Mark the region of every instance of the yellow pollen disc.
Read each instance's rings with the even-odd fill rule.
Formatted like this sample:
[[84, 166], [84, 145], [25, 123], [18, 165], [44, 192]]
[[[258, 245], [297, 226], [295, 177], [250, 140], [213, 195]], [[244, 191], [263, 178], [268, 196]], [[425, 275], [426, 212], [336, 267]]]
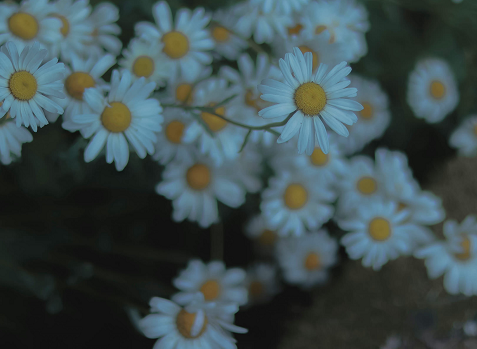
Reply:
[[19, 100], [26, 101], [32, 99], [35, 95], [37, 91], [37, 82], [34, 76], [30, 73], [26, 71], [19, 71], [12, 74], [8, 82], [8, 86], [12, 94], [15, 98]]
[[226, 29], [226, 28], [219, 26], [217, 26], [212, 29], [212, 33], [211, 33], [214, 40], [220, 43], [226, 42], [229, 40], [230, 34], [229, 30]]
[[258, 239], [258, 242], [262, 245], [269, 246], [273, 245], [276, 239], [276, 235], [274, 231], [267, 229], [265, 229]]
[[185, 126], [182, 122], [175, 120], [173, 120], [166, 126], [165, 133], [167, 139], [172, 143], [176, 144], [180, 144], [183, 133]]
[[[211, 131], [215, 132], [219, 131], [225, 127], [227, 123], [225, 120], [213, 114], [205, 112], [201, 112], [201, 117], [203, 120], [207, 125]], [[225, 114], [225, 107], [221, 106], [222, 107], [219, 107], [214, 110], [215, 114], [216, 114], [224, 116]], [[216, 103], [212, 103], [208, 105], [212, 108], [215, 104]]]
[[305, 205], [307, 201], [308, 195], [306, 189], [300, 184], [290, 184], [286, 189], [283, 197], [285, 202], [285, 205], [289, 208], [293, 210], [299, 209]]
[[177, 314], [176, 320], [176, 325], [179, 332], [182, 336], [188, 339], [198, 338], [205, 332], [208, 322], [207, 317], [205, 317], [204, 322], [202, 328], [198, 334], [194, 336], [191, 335], [192, 328], [195, 322], [197, 314], [193, 313], [189, 313], [183, 309]]
[[317, 53], [309, 48], [308, 46], [299, 46], [299, 48], [304, 55], [307, 51], [308, 52], [312, 53], [312, 69], [313, 71], [318, 67], [319, 63], [319, 57]]
[[319, 148], [315, 148], [315, 149], [311, 155], [310, 158], [311, 163], [315, 166], [321, 166], [325, 165], [328, 161], [328, 155], [323, 153], [323, 151]]
[[320, 268], [320, 259], [318, 255], [316, 253], [310, 252], [306, 257], [304, 263], [305, 268], [309, 271], [315, 270]]
[[128, 107], [124, 104], [120, 102], [110, 102], [111, 107], [106, 107], [103, 112], [101, 116], [101, 120], [104, 127], [110, 132], [117, 133], [125, 131], [129, 127], [132, 118], [131, 113]]
[[60, 19], [62, 23], [62, 26], [60, 30], [60, 31], [64, 38], [65, 37], [69, 34], [70, 28], [69, 22], [65, 16], [58, 14], [52, 14], [51, 17], [54, 17]]
[[441, 99], [445, 96], [446, 92], [446, 88], [444, 84], [442, 82], [438, 81], [434, 80], [436, 81], [432, 81], [430, 85], [430, 92], [431, 96], [435, 99]]
[[178, 59], [186, 55], [189, 50], [189, 43], [188, 39], [185, 35], [180, 32], [172, 31], [167, 33], [162, 37], [162, 41], [164, 44], [163, 52], [171, 58], [174, 59]]
[[138, 77], [146, 77], [146, 78], [150, 77], [153, 73], [155, 68], [155, 64], [153, 60], [153, 59], [148, 56], [139, 56], [134, 62], [132, 68], [133, 73]]
[[210, 171], [207, 166], [203, 164], [197, 163], [192, 166], [187, 170], [186, 177], [187, 182], [190, 187], [195, 190], [202, 190], [208, 187], [211, 178]]
[[251, 297], [255, 298], [263, 294], [264, 290], [264, 287], [262, 283], [258, 281], [252, 281], [250, 284], [249, 289], [249, 293]]
[[256, 109], [258, 111], [262, 110], [261, 109], [261, 107], [259, 105], [259, 98], [254, 98], [254, 94], [252, 90], [250, 89], [248, 89], [244, 96], [245, 102], [245, 104]]
[[193, 87], [191, 84], [183, 83], [184, 84], [179, 84], [176, 89], [176, 99], [182, 103], [186, 104], [188, 105], [192, 103], [193, 93]]
[[217, 299], [220, 293], [220, 287], [219, 283], [215, 280], [208, 280], [201, 286], [200, 291], [204, 295], [204, 299], [207, 301], [211, 301]]
[[363, 107], [363, 110], [360, 111], [359, 114], [362, 118], [368, 120], [372, 118], [373, 117], [373, 113], [374, 111], [372, 106], [370, 103], [364, 102], [365, 103], [361, 103]]
[[289, 27], [287, 28], [289, 36], [290, 35], [298, 35], [301, 31], [303, 29], [303, 25], [302, 25], [299, 23], [293, 27]]
[[81, 72], [75, 72], [68, 76], [65, 82], [65, 87], [68, 94], [72, 97], [78, 100], [83, 100], [83, 96], [85, 88], [91, 88], [96, 86], [95, 82], [93, 78], [87, 73]]
[[362, 177], [357, 183], [357, 188], [360, 193], [365, 195], [369, 195], [373, 193], [377, 190], [377, 184], [374, 178], [370, 177]]
[[313, 82], [307, 82], [298, 87], [296, 91], [294, 96], [295, 102], [298, 108], [306, 115], [318, 115], [322, 111], [326, 104], [327, 99], [325, 92], [321, 86]]
[[320, 34], [328, 28], [324, 25], [318, 25], [315, 29], [315, 34], [318, 35]]
[[388, 239], [391, 235], [391, 228], [389, 223], [386, 219], [378, 217], [379, 218], [375, 218], [369, 223], [368, 230], [369, 234], [374, 240], [379, 241], [383, 241]]
[[464, 251], [460, 253], [456, 253], [455, 256], [458, 259], [463, 261], [468, 260], [471, 256], [470, 249], [471, 251], [471, 242], [469, 238], [465, 236], [464, 235], [460, 245], [462, 249]]
[[29, 14], [21, 12], [19, 12], [12, 15], [8, 20], [8, 26], [11, 33], [16, 36], [24, 40], [30, 40], [34, 39], [37, 35], [39, 31], [39, 25], [35, 17]]

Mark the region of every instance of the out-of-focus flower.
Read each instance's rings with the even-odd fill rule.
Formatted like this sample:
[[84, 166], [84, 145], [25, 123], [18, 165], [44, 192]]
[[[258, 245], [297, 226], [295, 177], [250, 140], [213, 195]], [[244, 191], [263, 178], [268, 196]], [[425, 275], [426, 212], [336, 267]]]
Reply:
[[263, 215], [257, 215], [250, 219], [245, 228], [245, 233], [249, 238], [257, 243], [257, 247], [260, 252], [265, 252], [268, 254], [273, 250], [278, 240], [278, 234], [268, 226], [265, 219], [264, 219]]
[[451, 135], [449, 140], [449, 144], [453, 147], [457, 149], [460, 156], [473, 157], [477, 156], [477, 115], [471, 115], [465, 120], [461, 124]]
[[230, 60], [236, 60], [241, 53], [248, 47], [248, 43], [244, 39], [239, 37], [231, 31], [238, 19], [234, 14], [232, 9], [223, 10], [219, 9], [213, 13], [213, 21], [218, 22], [211, 24], [210, 29], [211, 37], [215, 42], [215, 46], [214, 50], [221, 55]]
[[296, 12], [301, 10], [310, 0], [249, 0], [251, 5], [259, 8], [262, 12], [266, 13], [270, 11], [275, 7], [279, 11], [283, 13], [289, 15], [293, 13], [291, 12]]
[[112, 2], [104, 2], [95, 6], [92, 14], [90, 15], [89, 20], [92, 24], [91, 41], [88, 50], [89, 55], [91, 55], [99, 57], [105, 54], [109, 53], [117, 56], [120, 52], [123, 44], [117, 36], [121, 33], [121, 28], [116, 23], [119, 18], [119, 10]]
[[247, 270], [247, 275], [244, 284], [248, 291], [248, 304], [256, 304], [263, 303], [268, 301], [279, 292], [280, 288], [277, 276], [277, 269], [274, 265], [263, 263], [256, 263]]
[[8, 112], [5, 112], [2, 108], [2, 102], [0, 102], [0, 160], [2, 164], [7, 165], [12, 162], [12, 154], [16, 157], [21, 157], [21, 152], [22, 144], [30, 142], [34, 139], [33, 138], [30, 132], [23, 126], [17, 127], [11, 118]]

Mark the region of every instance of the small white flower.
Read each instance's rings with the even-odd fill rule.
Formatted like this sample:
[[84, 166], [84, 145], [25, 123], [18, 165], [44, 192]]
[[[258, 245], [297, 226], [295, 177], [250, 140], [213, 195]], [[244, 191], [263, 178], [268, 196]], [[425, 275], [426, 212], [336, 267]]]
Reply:
[[328, 153], [329, 144], [328, 135], [321, 118], [326, 122], [329, 127], [339, 134], [346, 137], [350, 134], [344, 124], [351, 125], [357, 121], [357, 116], [352, 112], [364, 109], [359, 103], [346, 98], [356, 96], [357, 90], [353, 88], [346, 88], [351, 82], [344, 78], [352, 71], [345, 61], [334, 67], [331, 71], [327, 72], [328, 68], [327, 64], [321, 64], [314, 75], [312, 72], [312, 55], [309, 51], [303, 55], [299, 48], [294, 48], [294, 54], [286, 53], [285, 60], [280, 59], [279, 65], [286, 82], [284, 83], [270, 79], [264, 80], [258, 88], [262, 99], [276, 104], [259, 111], [259, 115], [265, 118], [279, 118], [283, 119], [291, 113], [294, 113], [285, 126], [277, 143], [282, 143], [289, 140], [299, 132], [298, 143], [298, 152], [311, 155], [315, 147], [315, 138], [324, 153]]
[[449, 293], [453, 294], [462, 293], [467, 296], [477, 295], [477, 220], [475, 216], [469, 215], [459, 224], [453, 220], [449, 220], [444, 223], [443, 231], [447, 241], [437, 241], [415, 252], [415, 257], [425, 259], [428, 275], [432, 279], [437, 278], [444, 274], [444, 287]]
[[270, 228], [263, 216], [264, 215], [257, 215], [250, 219], [245, 228], [245, 233], [250, 239], [254, 241], [258, 244], [261, 251], [270, 252], [274, 247], [278, 239], [278, 236], [276, 232]]
[[427, 59], [418, 62], [414, 70], [410, 75], [408, 85], [407, 96], [407, 100], [416, 117], [425, 119], [429, 123], [436, 123], [441, 121], [450, 113], [454, 110], [459, 101], [459, 94], [454, 76], [449, 66], [444, 60], [438, 59]]
[[133, 82], [129, 71], [124, 71], [122, 77], [116, 69], [111, 76], [111, 88], [106, 98], [97, 88], [88, 88], [84, 93], [84, 99], [92, 111], [86, 114], [72, 115], [72, 120], [77, 130], [81, 130], [85, 138], [93, 137], [85, 150], [84, 156], [85, 162], [90, 162], [97, 157], [101, 150], [106, 146], [106, 159], [107, 163], [115, 162], [115, 166], [118, 171], [122, 171], [128, 163], [129, 157], [129, 143], [141, 159], [145, 157], [147, 153], [154, 154], [154, 144], [157, 139], [157, 134], [161, 129], [163, 118], [161, 114], [162, 109], [158, 100], [149, 97], [155, 87], [155, 82], [146, 83], [144, 77]]
[[112, 54], [116, 57], [120, 52], [122, 47], [122, 43], [117, 36], [121, 33], [121, 28], [116, 23], [119, 18], [119, 10], [112, 2], [104, 2], [96, 5], [88, 20], [92, 23], [91, 42], [88, 51], [89, 55], [100, 57], [108, 53]]
[[280, 291], [280, 288], [277, 275], [277, 269], [274, 265], [263, 263], [257, 263], [247, 269], [247, 275], [244, 283], [248, 291], [249, 304], [257, 304], [267, 302]]
[[4, 111], [1, 106], [2, 104], [0, 101], [0, 161], [5, 165], [9, 165], [12, 161], [12, 154], [16, 157], [21, 157], [21, 152], [22, 144], [30, 142], [34, 139], [33, 138], [30, 132], [23, 126], [17, 127], [10, 117], [9, 113]]
[[245, 270], [238, 268], [234, 268], [226, 269], [225, 264], [219, 261], [213, 261], [206, 264], [199, 260], [193, 260], [188, 263], [187, 268], [181, 271], [178, 277], [173, 280], [173, 285], [181, 291], [173, 296], [172, 300], [182, 305], [188, 305], [195, 297], [198, 292], [202, 293], [205, 302], [232, 302], [242, 306], [248, 301], [247, 297], [248, 293], [245, 287], [244, 282], [246, 275]]
[[136, 24], [136, 35], [153, 45], [161, 41], [163, 45], [163, 51], [172, 67], [171, 75], [172, 79], [178, 76], [182, 76], [191, 80], [196, 79], [200, 74], [201, 70], [212, 62], [212, 56], [208, 51], [214, 49], [214, 41], [211, 39], [208, 31], [204, 29], [210, 20], [210, 16], [205, 14], [204, 8], [197, 8], [192, 12], [188, 9], [182, 8], [177, 12], [174, 25], [170, 8], [167, 2], [161, 1], [154, 5], [152, 11], [157, 26], [147, 22], [143, 22]]
[[213, 13], [213, 20], [217, 22], [210, 26], [211, 37], [215, 42], [215, 51], [224, 57], [230, 60], [236, 60], [241, 53], [248, 47], [248, 43], [243, 39], [232, 33], [229, 29], [233, 28], [238, 19], [234, 14], [232, 9], [224, 10], [219, 9]]
[[328, 277], [328, 269], [337, 262], [337, 257], [338, 245], [335, 239], [331, 238], [326, 230], [323, 229], [318, 231], [312, 232], [299, 237], [293, 237], [281, 239], [278, 243], [276, 256], [280, 265], [283, 270], [285, 280], [289, 283], [299, 285], [307, 289], [313, 286], [324, 283]]
[[452, 147], [457, 149], [460, 156], [471, 157], [477, 156], [477, 115], [472, 115], [465, 119], [461, 124], [450, 136], [449, 143]]
[[16, 126], [24, 125], [32, 127], [33, 131], [37, 132], [37, 126], [43, 127], [49, 123], [45, 116], [45, 111], [58, 114], [63, 113], [63, 108], [51, 98], [64, 98], [62, 81], [65, 71], [63, 63], [58, 63], [57, 57], [45, 63], [44, 61], [48, 53], [46, 49], [41, 49], [38, 42], [30, 46], [26, 46], [19, 52], [14, 42], [9, 42], [0, 48], [0, 102], [3, 102], [2, 108], [10, 113], [11, 117], [16, 119]]

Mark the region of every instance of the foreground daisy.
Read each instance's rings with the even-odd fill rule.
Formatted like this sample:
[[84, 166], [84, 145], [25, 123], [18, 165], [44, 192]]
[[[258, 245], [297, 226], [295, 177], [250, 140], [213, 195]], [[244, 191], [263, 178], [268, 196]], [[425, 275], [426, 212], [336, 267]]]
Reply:
[[321, 118], [325, 121], [327, 125], [337, 133], [346, 137], [350, 134], [344, 124], [351, 125], [356, 122], [357, 118], [353, 111], [359, 111], [364, 108], [357, 102], [346, 98], [356, 96], [357, 92], [356, 88], [346, 88], [351, 82], [345, 78], [352, 70], [344, 61], [327, 73], [328, 66], [321, 63], [315, 74], [312, 74], [312, 53], [306, 52], [304, 56], [299, 48], [294, 48], [294, 54], [287, 53], [284, 60], [280, 59], [279, 65], [286, 82], [284, 83], [270, 79], [264, 80], [258, 89], [262, 94], [261, 99], [279, 104], [259, 110], [259, 115], [265, 118], [278, 118], [285, 119], [290, 113], [294, 113], [285, 126], [277, 143], [282, 143], [289, 140], [299, 132], [298, 143], [298, 152], [311, 155], [315, 147], [315, 138], [324, 153], [328, 154], [329, 146], [328, 135]]
[[5, 112], [2, 108], [2, 104], [0, 101], [0, 161], [5, 165], [12, 163], [12, 154], [15, 157], [21, 157], [21, 152], [22, 144], [30, 142], [34, 139], [31, 134], [24, 126], [17, 127], [11, 118], [8, 112]]
[[129, 159], [129, 143], [141, 159], [145, 157], [147, 153], [154, 154], [154, 146], [163, 121], [162, 109], [157, 99], [148, 98], [155, 88], [155, 83], [146, 83], [144, 78], [137, 79], [133, 84], [130, 71], [124, 71], [122, 77], [116, 69], [111, 76], [111, 88], [106, 98], [97, 88], [87, 89], [84, 94], [84, 99], [92, 111], [88, 114], [72, 115], [72, 121], [75, 125], [76, 130], [81, 130], [85, 138], [93, 137], [85, 150], [84, 156], [85, 162], [90, 162], [97, 157], [101, 150], [106, 146], [106, 160], [109, 164], [114, 161], [116, 169], [120, 171], [124, 169]]
[[178, 277], [173, 280], [173, 285], [181, 291], [173, 296], [171, 299], [179, 304], [186, 305], [190, 303], [194, 298], [197, 292], [202, 293], [205, 302], [216, 302], [221, 301], [232, 302], [243, 306], [247, 301], [247, 289], [245, 288], [244, 281], [246, 274], [244, 270], [237, 268], [226, 269], [224, 262], [215, 261], [205, 264], [199, 260], [193, 260], [188, 263], [187, 269], [181, 271]]
[[477, 156], [477, 115], [471, 115], [465, 120], [461, 124], [450, 136], [449, 143], [452, 147], [457, 149], [460, 156], [473, 157]]
[[46, 49], [41, 49], [38, 42], [19, 51], [13, 42], [9, 42], [0, 48], [0, 102], [3, 101], [2, 109], [9, 112], [11, 117], [16, 119], [16, 126], [24, 125], [32, 127], [33, 131], [37, 132], [37, 126], [43, 127], [49, 123], [45, 116], [45, 111], [58, 114], [63, 113], [63, 108], [51, 98], [64, 98], [62, 81], [65, 71], [63, 63], [58, 63], [57, 57], [45, 63], [43, 62], [48, 53]]
[[448, 114], [454, 110], [459, 101], [459, 94], [454, 76], [448, 64], [444, 60], [438, 59], [427, 59], [418, 62], [414, 70], [410, 75], [409, 79], [407, 95], [407, 100], [416, 117], [424, 119], [429, 123], [436, 123], [444, 119]]

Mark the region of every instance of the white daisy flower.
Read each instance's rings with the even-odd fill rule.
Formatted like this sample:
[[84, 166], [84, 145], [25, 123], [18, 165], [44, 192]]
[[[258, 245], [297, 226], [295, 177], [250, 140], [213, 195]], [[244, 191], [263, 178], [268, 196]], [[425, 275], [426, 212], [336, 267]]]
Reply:
[[147, 22], [138, 23], [135, 28], [137, 36], [153, 44], [161, 41], [163, 45], [163, 50], [167, 59], [171, 64], [171, 75], [174, 79], [177, 76], [182, 76], [188, 79], [196, 79], [203, 68], [212, 62], [212, 56], [208, 51], [214, 49], [214, 41], [211, 39], [208, 31], [204, 29], [210, 20], [210, 16], [205, 14], [204, 8], [197, 8], [192, 12], [188, 9], [182, 8], [177, 12], [174, 26], [170, 8], [167, 2], [161, 1], [154, 5], [152, 11], [157, 26]]
[[477, 221], [475, 216], [469, 215], [459, 224], [453, 220], [449, 220], [444, 223], [443, 231], [447, 241], [437, 241], [415, 252], [415, 257], [425, 259], [428, 275], [432, 279], [437, 278], [444, 274], [444, 287], [449, 293], [453, 294], [462, 293], [467, 296], [477, 295]]
[[162, 109], [158, 100], [148, 98], [155, 88], [155, 82], [146, 83], [144, 78], [137, 79], [133, 84], [131, 74], [126, 69], [121, 78], [119, 72], [115, 70], [112, 75], [111, 82], [111, 88], [106, 98], [97, 88], [88, 88], [84, 93], [84, 99], [91, 109], [88, 114], [72, 115], [72, 121], [76, 126], [77, 130], [81, 130], [85, 138], [93, 137], [85, 150], [84, 156], [85, 162], [90, 162], [97, 157], [101, 150], [106, 146], [106, 159], [107, 163], [115, 162], [115, 166], [118, 171], [122, 171], [128, 163], [129, 157], [129, 143], [141, 159], [145, 157], [147, 153], [154, 154], [154, 144], [157, 139], [157, 134], [161, 129], [163, 118], [161, 114]]
[[477, 115], [472, 115], [462, 122], [460, 126], [454, 130], [450, 137], [449, 142], [450, 146], [457, 149], [460, 156], [471, 157], [477, 156]]
[[26, 46], [19, 52], [14, 42], [9, 42], [0, 48], [0, 99], [3, 103], [2, 107], [5, 111], [9, 111], [12, 118], [16, 118], [16, 125], [32, 126], [33, 131], [37, 132], [37, 126], [43, 127], [49, 123], [45, 116], [45, 111], [58, 114], [63, 112], [63, 108], [54, 101], [52, 97], [62, 98], [66, 97], [62, 91], [63, 85], [61, 81], [64, 75], [65, 69], [63, 63], [58, 63], [58, 58], [43, 63], [48, 53], [46, 49], [41, 49], [38, 42], [30, 46]]
[[145, 77], [147, 82], [152, 81], [156, 83], [158, 87], [163, 86], [169, 77], [171, 66], [162, 51], [162, 44], [158, 44], [152, 45], [139, 39], [133, 39], [130, 43], [127, 48], [123, 50], [122, 55], [125, 57], [119, 61], [119, 65], [123, 68], [129, 70], [135, 78]]
[[247, 269], [247, 273], [244, 284], [248, 291], [249, 304], [258, 304], [267, 302], [277, 294], [280, 290], [277, 273], [277, 269], [274, 265], [263, 263], [256, 263]]
[[153, 158], [163, 165], [168, 163], [173, 160], [180, 162], [191, 158], [191, 152], [194, 147], [189, 144], [185, 144], [182, 139], [185, 130], [192, 120], [192, 118], [188, 113], [181, 109], [177, 108], [166, 108], [163, 113], [164, 119], [164, 128], [159, 132], [157, 141], [155, 145], [156, 149]]
[[233, 325], [232, 321], [235, 313], [239, 310], [235, 304], [209, 304], [205, 305], [197, 304], [192, 304], [184, 308], [171, 301], [162, 298], [154, 297], [150, 301], [151, 311], [153, 314], [148, 315], [139, 322], [139, 326], [146, 337], [151, 338], [160, 338], [153, 347], [157, 349], [171, 349], [176, 348], [185, 349], [206, 348], [229, 349], [236, 349], [235, 341], [230, 332], [247, 333], [246, 329]]
[[348, 254], [351, 259], [356, 260], [362, 258], [362, 264], [366, 267], [371, 267], [375, 270], [379, 270], [385, 264], [390, 260], [394, 260], [401, 255], [405, 255], [412, 252], [413, 245], [411, 237], [420, 227], [411, 223], [407, 223], [407, 217], [409, 213], [407, 210], [398, 210], [397, 204], [392, 201], [385, 201], [378, 198], [359, 205], [357, 213], [352, 219], [340, 221], [338, 223], [341, 229], [350, 232], [342, 237], [341, 244], [344, 245]]
[[12, 40], [20, 51], [27, 45], [33, 44], [35, 42], [39, 42], [44, 47], [48, 47], [61, 39], [62, 35], [60, 31], [62, 24], [61, 20], [51, 16], [54, 9], [52, 4], [48, 4], [48, 0], [25, 0], [19, 5], [4, 2], [0, 3], [0, 45]]
[[293, 235], [299, 236], [305, 233], [306, 229], [310, 230], [319, 228], [330, 219], [334, 212], [333, 208], [330, 204], [336, 197], [334, 192], [330, 189], [330, 185], [325, 181], [321, 181], [317, 182], [315, 177], [297, 170], [292, 172], [285, 171], [274, 177], [269, 180], [269, 187], [262, 192], [262, 202], [260, 206], [262, 213], [271, 229], [276, 231], [280, 236]]
[[442, 120], [455, 109], [459, 101], [459, 94], [454, 76], [448, 64], [444, 60], [438, 59], [428, 59], [418, 62], [414, 70], [410, 75], [408, 85], [407, 96], [407, 100], [416, 117], [424, 119], [429, 123], [436, 123]]
[[359, 103], [346, 98], [356, 96], [357, 90], [353, 88], [346, 88], [350, 82], [344, 78], [352, 71], [346, 62], [342, 62], [327, 73], [328, 67], [325, 63], [320, 65], [315, 74], [312, 74], [312, 54], [308, 51], [304, 56], [298, 48], [294, 48], [294, 54], [286, 53], [285, 60], [280, 59], [279, 65], [286, 82], [284, 83], [270, 79], [264, 80], [258, 88], [262, 94], [261, 99], [278, 104], [260, 110], [259, 115], [265, 118], [284, 118], [291, 113], [294, 113], [285, 126], [277, 143], [282, 143], [289, 140], [299, 132], [298, 143], [298, 152], [310, 155], [314, 151], [316, 138], [324, 154], [328, 153], [329, 144], [328, 135], [321, 118], [336, 132], [341, 135], [347, 137], [349, 133], [346, 127], [342, 123], [350, 125], [356, 122], [357, 118], [353, 111], [358, 111], [364, 109]]
[[264, 218], [262, 214], [254, 216], [250, 219], [245, 228], [245, 233], [248, 238], [257, 243], [259, 250], [267, 253], [273, 250], [278, 239], [278, 235], [275, 231], [271, 229]]
[[285, 14], [289, 15], [293, 12], [297, 12], [301, 10], [304, 5], [308, 4], [311, 0], [250, 0], [251, 5], [255, 7], [256, 6], [260, 8], [264, 13], [271, 11], [275, 6], [278, 11], [282, 12]]
[[[186, 143], [193, 143], [198, 142], [200, 152], [211, 157], [218, 167], [226, 160], [233, 160], [237, 158], [247, 130], [230, 123], [216, 115], [203, 111], [199, 111], [197, 116], [191, 123], [186, 130], [182, 140]], [[213, 107], [231, 97], [235, 94], [235, 87], [227, 87], [227, 82], [222, 79], [212, 78], [198, 85], [194, 95], [193, 106], [202, 106]], [[237, 103], [237, 96], [232, 101], [228, 101], [225, 105], [221, 105], [214, 109], [215, 114], [221, 115], [231, 120], [238, 121], [242, 116], [242, 109]]]
[[280, 266], [282, 268], [285, 280], [289, 283], [299, 285], [307, 289], [319, 284], [323, 284], [328, 278], [328, 268], [337, 263], [337, 257], [338, 245], [335, 239], [331, 238], [325, 229], [312, 232], [299, 237], [293, 237], [281, 239], [277, 245], [276, 255]]
[[233, 28], [238, 19], [231, 9], [225, 10], [218, 9], [220, 10], [215, 11], [212, 18], [215, 22], [210, 25], [211, 38], [215, 41], [215, 51], [222, 56], [230, 60], [236, 60], [241, 53], [248, 47], [248, 43], [244, 39], [239, 37], [230, 31], [228, 28]]
[[9, 113], [2, 109], [2, 104], [0, 101], [0, 161], [5, 165], [12, 163], [12, 154], [16, 157], [21, 157], [21, 152], [22, 144], [31, 142], [33, 138], [30, 132], [24, 126], [17, 127], [10, 117]]
[[238, 268], [234, 268], [226, 269], [225, 264], [219, 261], [213, 261], [206, 264], [199, 260], [193, 260], [188, 263], [187, 268], [181, 271], [178, 277], [173, 280], [174, 286], [182, 291], [172, 296], [172, 300], [182, 305], [187, 305], [192, 301], [198, 292], [202, 293], [205, 302], [232, 302], [241, 305], [247, 304], [248, 297], [248, 293], [245, 287], [244, 282], [246, 275], [245, 270]]
[[177, 222], [186, 219], [190, 221], [197, 221], [200, 227], [206, 228], [219, 221], [217, 200], [230, 207], [236, 208], [244, 203], [246, 191], [238, 182], [230, 178], [228, 170], [222, 166], [218, 168], [214, 166], [210, 158], [194, 154], [193, 159], [186, 159], [183, 161], [173, 161], [166, 165], [163, 175], [162, 181], [156, 187], [156, 192], [172, 200], [173, 210], [172, 219]]
[[122, 43], [117, 36], [121, 33], [121, 28], [116, 23], [119, 18], [119, 10], [112, 2], [103, 2], [96, 5], [92, 13], [89, 17], [89, 20], [92, 24], [91, 40], [89, 49], [88, 50], [89, 55], [100, 57], [105, 54], [109, 53], [115, 56], [119, 55], [122, 47]]

